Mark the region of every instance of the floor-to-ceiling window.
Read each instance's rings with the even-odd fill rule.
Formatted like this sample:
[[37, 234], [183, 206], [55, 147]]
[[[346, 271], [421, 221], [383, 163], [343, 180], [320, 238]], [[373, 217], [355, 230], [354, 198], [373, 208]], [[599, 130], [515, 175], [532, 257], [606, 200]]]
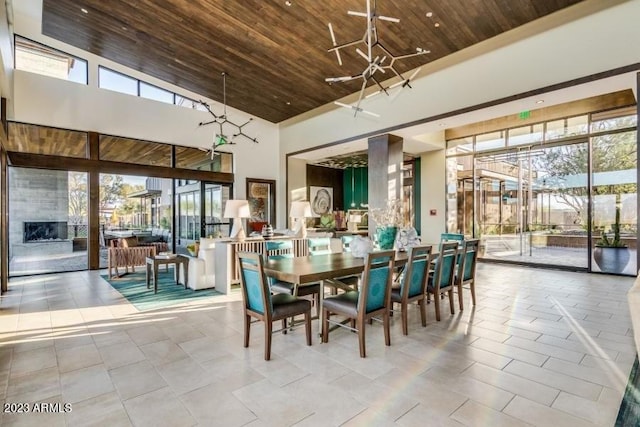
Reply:
[[177, 230], [176, 241], [176, 252], [181, 253], [187, 253], [186, 247], [203, 237], [221, 237], [229, 235], [229, 219], [222, 218], [224, 204], [230, 198], [231, 190], [230, 185], [203, 182], [191, 180], [177, 180], [175, 201], [176, 207], [176, 226]]
[[87, 173], [76, 172], [9, 167], [9, 255], [9, 275], [15, 276], [81, 270], [87, 268], [88, 206]]
[[636, 205], [637, 191], [636, 174], [637, 164], [636, 117], [635, 108], [623, 108], [596, 114], [586, 114], [469, 136], [448, 141], [447, 152], [447, 229], [482, 238], [482, 258], [517, 262], [550, 265], [608, 273], [635, 274], [637, 269], [636, 254], [637, 217]]

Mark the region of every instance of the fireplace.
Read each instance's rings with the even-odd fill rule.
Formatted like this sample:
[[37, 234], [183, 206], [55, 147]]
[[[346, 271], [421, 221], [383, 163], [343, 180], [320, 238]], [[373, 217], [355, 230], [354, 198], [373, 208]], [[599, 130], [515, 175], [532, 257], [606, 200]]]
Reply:
[[49, 242], [67, 240], [68, 236], [68, 231], [67, 222], [63, 221], [37, 221], [33, 222], [24, 222], [24, 230], [23, 239], [24, 243], [41, 242]]

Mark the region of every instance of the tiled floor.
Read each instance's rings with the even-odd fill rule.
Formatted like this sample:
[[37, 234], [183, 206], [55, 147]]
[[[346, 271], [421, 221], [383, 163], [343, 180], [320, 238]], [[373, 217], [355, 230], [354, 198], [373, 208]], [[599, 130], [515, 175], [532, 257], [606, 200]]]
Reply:
[[440, 425], [517, 426], [523, 425], [560, 426], [613, 426], [635, 353], [626, 295], [634, 279], [485, 264], [478, 266], [478, 306], [473, 310], [466, 292], [466, 310], [435, 322], [433, 303], [428, 306], [428, 326], [422, 329], [416, 310], [411, 310], [409, 336], [402, 336], [399, 316], [392, 322], [392, 347], [385, 347], [380, 324], [367, 328], [367, 359], [359, 359], [356, 335], [346, 331], [334, 331], [325, 345], [314, 336], [313, 346], [305, 347], [303, 330], [274, 337], [271, 362], [263, 361], [263, 328], [254, 325], [250, 349], [242, 347], [242, 312], [239, 292], [190, 305], [139, 313], [94, 272], [71, 273], [18, 279], [10, 282], [10, 291], [0, 300], [0, 401], [22, 403], [53, 402], [71, 403], [71, 413], [2, 414], [1, 425], [206, 426], [306, 426], [369, 425], [428, 426]]

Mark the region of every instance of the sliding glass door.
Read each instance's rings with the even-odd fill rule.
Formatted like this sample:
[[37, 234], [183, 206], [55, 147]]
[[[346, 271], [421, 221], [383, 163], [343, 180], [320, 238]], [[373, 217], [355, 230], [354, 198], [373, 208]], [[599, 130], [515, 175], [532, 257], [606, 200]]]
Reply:
[[224, 237], [229, 235], [229, 220], [223, 218], [224, 203], [230, 198], [231, 190], [231, 185], [197, 181], [176, 180], [176, 226], [177, 230], [176, 253], [188, 254], [187, 246], [204, 237], [210, 236], [215, 237]]
[[538, 149], [524, 149], [476, 158], [476, 179], [480, 186], [476, 196], [479, 230], [485, 249], [484, 258], [569, 267], [588, 268], [588, 222], [587, 159], [588, 145], [583, 143]]
[[87, 246], [88, 228], [88, 206], [87, 173], [11, 167], [8, 174], [9, 200], [9, 222], [9, 276], [14, 276], [82, 270], [88, 268]]

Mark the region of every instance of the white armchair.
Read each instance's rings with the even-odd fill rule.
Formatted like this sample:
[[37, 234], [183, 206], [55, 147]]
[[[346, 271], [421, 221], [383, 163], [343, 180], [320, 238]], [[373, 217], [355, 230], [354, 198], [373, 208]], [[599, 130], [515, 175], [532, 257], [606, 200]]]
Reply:
[[196, 290], [201, 289], [211, 288], [215, 286], [215, 239], [201, 238], [200, 242], [200, 246], [197, 258], [191, 259], [189, 265], [189, 281], [188, 286], [192, 289]]

